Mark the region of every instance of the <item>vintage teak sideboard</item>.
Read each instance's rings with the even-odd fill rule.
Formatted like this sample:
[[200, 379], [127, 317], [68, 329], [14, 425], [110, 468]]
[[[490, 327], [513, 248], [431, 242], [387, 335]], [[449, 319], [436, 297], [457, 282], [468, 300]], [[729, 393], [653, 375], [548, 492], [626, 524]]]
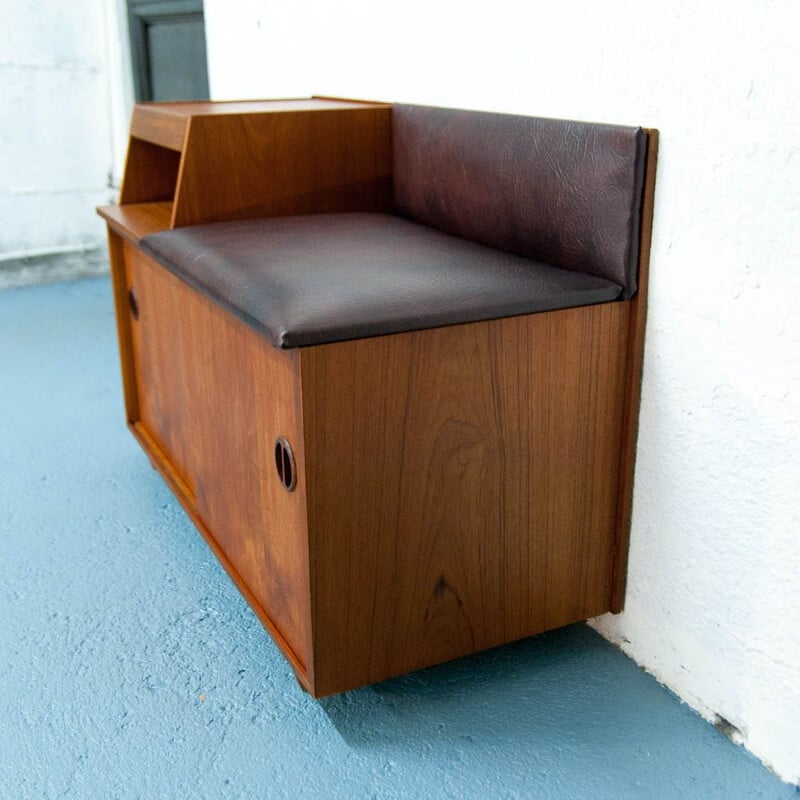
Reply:
[[317, 98], [253, 102], [144, 104], [135, 106], [119, 205], [98, 209], [107, 222], [127, 418], [130, 429], [288, 660], [302, 686], [316, 697], [347, 690], [623, 607], [642, 360], [657, 137], [656, 131], [382, 103]]

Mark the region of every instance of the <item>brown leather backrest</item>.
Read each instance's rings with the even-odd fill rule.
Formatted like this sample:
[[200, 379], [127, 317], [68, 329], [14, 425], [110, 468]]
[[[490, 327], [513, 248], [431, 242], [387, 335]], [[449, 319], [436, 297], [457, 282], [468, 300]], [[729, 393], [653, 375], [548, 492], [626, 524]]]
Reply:
[[397, 213], [439, 230], [570, 270], [598, 275], [622, 286], [625, 298], [635, 293], [647, 134], [638, 128], [399, 104], [393, 106], [394, 200]]

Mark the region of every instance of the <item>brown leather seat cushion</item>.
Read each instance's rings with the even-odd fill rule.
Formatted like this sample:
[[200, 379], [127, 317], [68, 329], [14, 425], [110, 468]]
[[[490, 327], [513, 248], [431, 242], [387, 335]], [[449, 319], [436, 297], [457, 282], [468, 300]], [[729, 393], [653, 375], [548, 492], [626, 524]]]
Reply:
[[558, 268], [452, 236], [395, 216], [371, 213], [353, 213], [272, 218], [212, 224], [172, 230], [144, 237], [141, 247], [178, 276], [264, 334], [276, 347], [293, 348], [610, 301], [620, 296], [621, 287], [605, 279]]

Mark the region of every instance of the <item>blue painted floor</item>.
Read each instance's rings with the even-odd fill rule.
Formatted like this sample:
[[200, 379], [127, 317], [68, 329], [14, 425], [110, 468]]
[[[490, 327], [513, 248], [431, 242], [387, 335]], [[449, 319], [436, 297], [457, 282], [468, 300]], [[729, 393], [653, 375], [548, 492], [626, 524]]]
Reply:
[[103, 279], [0, 292], [0, 798], [213, 798], [481, 798], [648, 798], [798, 798], [798, 794], [705, 722], [589, 628], [577, 626], [317, 703], [299, 690], [285, 662], [125, 428], [109, 282]]

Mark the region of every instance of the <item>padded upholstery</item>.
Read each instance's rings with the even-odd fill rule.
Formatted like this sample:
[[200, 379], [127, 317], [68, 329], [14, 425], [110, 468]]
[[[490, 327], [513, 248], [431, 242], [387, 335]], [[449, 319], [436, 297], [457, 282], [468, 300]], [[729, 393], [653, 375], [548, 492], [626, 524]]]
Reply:
[[601, 276], [622, 286], [626, 298], [635, 293], [646, 141], [643, 129], [479, 112], [395, 104], [393, 110], [395, 210], [402, 215], [445, 232], [567, 269]]
[[270, 218], [181, 228], [150, 235], [141, 240], [141, 247], [175, 274], [267, 336], [273, 345], [285, 349], [609, 301], [619, 296], [620, 287], [603, 278], [572, 272], [454, 237], [393, 215], [357, 213]]

